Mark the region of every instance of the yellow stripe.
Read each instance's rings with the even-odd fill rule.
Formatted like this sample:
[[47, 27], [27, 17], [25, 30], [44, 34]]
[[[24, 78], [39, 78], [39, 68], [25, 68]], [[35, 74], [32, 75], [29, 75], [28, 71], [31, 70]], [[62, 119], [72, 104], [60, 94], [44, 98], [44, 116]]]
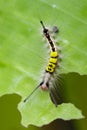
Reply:
[[53, 73], [56, 67], [56, 65], [52, 63], [49, 62], [49, 63], [46, 68], [46, 72], [47, 70], [48, 72]]
[[50, 57], [57, 57], [58, 56], [58, 52], [57, 51], [53, 52], [53, 50], [50, 54]]
[[46, 71], [50, 73], [53, 73], [54, 72], [56, 67], [57, 61], [58, 52], [52, 52], [51, 51], [50, 56], [49, 62], [46, 68]]
[[55, 68], [55, 65], [53, 63], [49, 63], [47, 67], [46, 66], [46, 71], [51, 72], [49, 73], [53, 73]]
[[51, 62], [55, 64], [56, 62], [57, 64], [57, 58], [50, 58], [49, 62]]

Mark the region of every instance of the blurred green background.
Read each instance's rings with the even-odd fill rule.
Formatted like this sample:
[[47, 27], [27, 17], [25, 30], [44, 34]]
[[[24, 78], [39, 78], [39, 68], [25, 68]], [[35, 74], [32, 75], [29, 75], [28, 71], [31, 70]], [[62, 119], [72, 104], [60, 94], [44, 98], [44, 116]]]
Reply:
[[[82, 74], [86, 73], [87, 68], [86, 63], [87, 63], [85, 59], [86, 55], [80, 55], [81, 51], [86, 51], [81, 54], [85, 54], [87, 50], [86, 48], [87, 40], [87, 4], [87, 0], [60, 0], [62, 1], [54, 0], [17, 0], [19, 1], [13, 0], [0, 0], [0, 95], [7, 94], [0, 98], [0, 129], [3, 130], [56, 130], [86, 130], [87, 128], [87, 75], [81, 75], [77, 73], [68, 73], [66, 72], [78, 72]], [[20, 124], [21, 120], [21, 116], [17, 108], [18, 103], [21, 101], [21, 97], [16, 94], [12, 85], [15, 86], [14, 82], [11, 78], [15, 79], [21, 76], [21, 72], [17, 72], [14, 70], [15, 66], [17, 67], [18, 65], [22, 67], [27, 71], [36, 75], [36, 77], [39, 77], [38, 71], [40, 71], [39, 62], [42, 68], [44, 61], [43, 57], [45, 54], [44, 49], [42, 48], [40, 36], [42, 39], [42, 36], [38, 33], [39, 31], [40, 23], [38, 22], [42, 19], [46, 23], [50, 25], [57, 24], [58, 22], [61, 37], [70, 40], [72, 49], [72, 53], [75, 48], [73, 48], [73, 43], [80, 43], [81, 47], [79, 53], [76, 57], [72, 55], [72, 58], [67, 55], [69, 52], [66, 43], [65, 47], [62, 43], [63, 54], [67, 54], [66, 55], [64, 59], [66, 60], [61, 63], [63, 67], [62, 72], [66, 73], [62, 75], [64, 79], [64, 87], [62, 88], [64, 95], [64, 99], [68, 102], [75, 104], [78, 108], [82, 110], [82, 112], [85, 117], [84, 119], [70, 121], [56, 120], [49, 124], [40, 128], [33, 126], [29, 126], [29, 128], [25, 128]], [[72, 61], [76, 63], [71, 66], [70, 65]], [[22, 93], [24, 94], [22, 90], [24, 88], [19, 88]], [[50, 4], [54, 8], [52, 11]], [[38, 48], [40, 48], [39, 53], [37, 53]], [[30, 55], [29, 51], [35, 55], [31, 55]], [[37, 40], [38, 44], [34, 45]], [[31, 56], [36, 60], [33, 61]], [[31, 62], [32, 66], [28, 66]], [[55, 10], [56, 5], [58, 10]], [[3, 70], [7, 68], [5, 67], [9, 68], [7, 70]], [[82, 46], [84, 43], [84, 49]], [[30, 82], [32, 85], [32, 79]], [[28, 45], [29, 47], [27, 51]], [[33, 46], [35, 50], [33, 50]], [[77, 58], [78, 60], [76, 64]], [[34, 63], [38, 62], [38, 64]], [[74, 69], [74, 65], [76, 65], [75, 67]], [[75, 70], [76, 68], [77, 66], [77, 70]], [[80, 21], [81, 23], [77, 22]], [[7, 87], [10, 86], [10, 90], [9, 87]], [[27, 59], [30, 58], [32, 59]]]

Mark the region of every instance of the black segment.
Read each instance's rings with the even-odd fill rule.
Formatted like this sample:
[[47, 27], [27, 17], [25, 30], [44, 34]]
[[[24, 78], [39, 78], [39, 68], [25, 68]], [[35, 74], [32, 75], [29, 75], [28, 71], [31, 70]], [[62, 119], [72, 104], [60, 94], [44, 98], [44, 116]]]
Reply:
[[41, 24], [43, 28], [43, 32], [45, 36], [48, 40], [52, 49], [52, 51], [56, 51], [55, 50], [54, 44], [50, 37], [48, 30], [49, 29], [46, 29], [42, 21], [40, 21]]

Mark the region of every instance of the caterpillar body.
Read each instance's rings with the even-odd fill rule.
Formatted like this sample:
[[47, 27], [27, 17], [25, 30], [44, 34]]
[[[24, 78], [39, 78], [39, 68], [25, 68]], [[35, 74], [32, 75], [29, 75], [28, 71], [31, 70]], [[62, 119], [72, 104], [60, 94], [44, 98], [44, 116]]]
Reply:
[[[48, 90], [52, 101], [55, 105], [56, 107], [57, 105], [62, 103], [59, 93], [58, 89], [59, 85], [58, 79], [56, 78], [55, 78], [54, 74], [55, 76], [55, 72], [58, 65], [57, 65], [59, 58], [59, 53], [55, 45], [50, 36], [49, 31], [47, 28], [46, 29], [42, 21], [40, 21], [41, 24], [43, 28], [43, 33], [47, 40], [50, 46], [50, 48], [51, 48], [49, 61], [45, 69], [44, 75], [43, 76], [42, 81], [33, 91], [24, 101], [25, 103], [33, 93], [40, 87], [44, 90]], [[54, 29], [55, 33], [60, 31], [55, 27]]]

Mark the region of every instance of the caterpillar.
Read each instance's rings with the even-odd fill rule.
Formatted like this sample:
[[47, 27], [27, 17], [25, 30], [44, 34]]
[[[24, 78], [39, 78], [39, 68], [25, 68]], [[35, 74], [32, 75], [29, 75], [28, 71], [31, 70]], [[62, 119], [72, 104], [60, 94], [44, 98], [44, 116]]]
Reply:
[[[35, 91], [36, 91], [40, 86], [42, 90], [48, 90], [49, 92], [50, 97], [52, 101], [55, 105], [56, 107], [57, 105], [62, 103], [59, 93], [58, 89], [59, 87], [59, 82], [57, 78], [57, 77], [54, 76], [56, 71], [56, 69], [58, 65], [57, 65], [59, 58], [59, 53], [55, 44], [51, 38], [50, 33], [49, 35], [49, 30], [45, 27], [42, 21], [40, 21], [41, 24], [43, 28], [43, 33], [49, 44], [51, 52], [50, 50], [50, 56], [49, 61], [45, 69], [44, 74], [42, 80], [42, 81], [31, 93], [27, 98], [25, 98], [24, 102], [26, 102]], [[53, 29], [53, 30], [55, 33], [59, 32], [59, 31], [55, 25]]]

